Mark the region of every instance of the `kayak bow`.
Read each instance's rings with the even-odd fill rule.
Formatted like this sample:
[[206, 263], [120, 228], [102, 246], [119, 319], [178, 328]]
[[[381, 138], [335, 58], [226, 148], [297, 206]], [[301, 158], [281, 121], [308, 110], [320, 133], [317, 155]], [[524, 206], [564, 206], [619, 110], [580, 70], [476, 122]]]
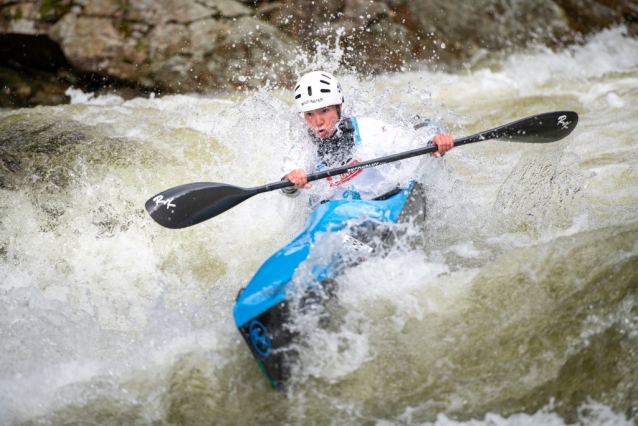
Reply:
[[[291, 309], [296, 309], [292, 304], [291, 284], [295, 272], [308, 257], [313, 246], [320, 237], [330, 232], [342, 231], [350, 221], [363, 218], [382, 223], [397, 223], [414, 185], [400, 191], [385, 200], [344, 200], [332, 201], [319, 205], [308, 218], [301, 233], [269, 258], [261, 267], [238, 297], [234, 309], [234, 316], [237, 327], [251, 350], [259, 366], [275, 389], [282, 389], [290, 375], [290, 365], [294, 360], [294, 352], [289, 348], [295, 337], [286, 325], [290, 318]], [[338, 271], [337, 262], [332, 262], [325, 267], [314, 268], [308, 287], [326, 282], [335, 276]]]

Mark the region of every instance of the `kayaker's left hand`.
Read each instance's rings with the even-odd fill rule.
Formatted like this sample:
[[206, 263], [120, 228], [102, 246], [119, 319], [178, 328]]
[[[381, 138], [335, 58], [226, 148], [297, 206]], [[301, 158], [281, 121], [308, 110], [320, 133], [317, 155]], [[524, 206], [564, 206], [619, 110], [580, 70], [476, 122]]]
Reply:
[[438, 151], [432, 154], [436, 157], [441, 157], [441, 154], [452, 149], [454, 146], [454, 140], [451, 135], [442, 133], [437, 135], [433, 139], [433, 143], [438, 146]]

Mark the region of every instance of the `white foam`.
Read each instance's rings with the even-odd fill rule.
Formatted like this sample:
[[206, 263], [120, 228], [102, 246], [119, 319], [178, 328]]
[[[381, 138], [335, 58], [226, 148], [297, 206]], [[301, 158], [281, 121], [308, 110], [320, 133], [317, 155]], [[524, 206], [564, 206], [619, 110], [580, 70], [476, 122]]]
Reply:
[[[533, 425], [556, 426], [565, 426], [571, 424], [552, 411], [554, 407], [553, 402], [533, 414], [517, 413], [506, 417], [493, 413], [487, 413], [482, 420], [475, 419], [464, 421], [453, 420], [444, 414], [439, 414], [434, 422], [419, 423], [424, 426], [522, 426]], [[634, 424], [633, 419], [627, 419], [622, 413], [615, 413], [609, 406], [591, 400], [581, 406], [579, 417], [580, 424], [594, 426], [629, 426]], [[413, 424], [412, 418], [416, 410], [409, 407], [400, 419], [409, 424]], [[393, 422], [378, 421], [377, 426], [390, 426]]]
[[74, 89], [72, 85], [65, 91], [65, 95], [71, 98], [70, 101], [71, 104], [82, 104], [104, 106], [120, 105], [125, 101], [119, 96], [110, 94], [94, 96], [94, 92], [85, 93], [80, 89]]
[[[214, 98], [186, 95], [125, 101], [69, 89], [72, 107], [38, 108], [60, 121], [75, 120], [90, 127], [97, 144], [93, 147], [105, 160], [82, 153], [51, 171], [69, 173], [70, 185], [60, 190], [52, 186], [50, 176], [33, 174], [34, 186], [14, 191], [1, 190], [0, 262], [1, 290], [12, 293], [0, 325], [14, 334], [3, 334], [3, 361], [11, 364], [0, 377], [0, 417], [20, 422], [41, 414], [45, 424], [57, 410], [102, 398], [121, 402], [122, 411], [130, 399], [161, 416], [167, 389], [210, 389], [211, 402], [230, 401], [216, 396], [221, 383], [229, 384], [219, 395], [261, 402], [238, 410], [252, 415], [272, 396], [231, 318], [234, 297], [268, 256], [297, 233], [309, 212], [303, 196], [292, 200], [275, 192], [260, 195], [197, 227], [176, 231], [159, 228], [143, 210], [144, 202], [159, 191], [178, 184], [197, 181], [214, 181], [249, 187], [281, 179], [284, 154], [306, 131], [292, 112], [287, 94], [268, 90], [246, 95]], [[585, 44], [556, 53], [544, 50], [513, 55], [498, 69], [455, 75], [431, 72], [396, 74], [359, 82], [356, 76], [343, 75], [347, 113], [371, 116], [408, 129], [416, 113], [448, 128], [455, 136], [502, 123], [506, 115], [513, 119], [551, 109], [576, 108], [582, 117], [578, 128], [564, 144], [563, 167], [585, 176], [580, 189], [589, 203], [562, 228], [556, 226], [537, 236], [524, 228], [512, 233], [490, 221], [495, 198], [524, 152], [544, 147], [490, 141], [451, 151], [442, 161], [427, 157], [393, 169], [402, 180], [416, 178], [427, 186], [428, 218], [423, 229], [409, 231], [422, 239], [350, 270], [340, 277], [340, 304], [347, 310], [339, 327], [312, 334], [298, 395], [313, 396], [295, 400], [300, 418], [313, 422], [312, 413], [335, 413], [349, 403], [353, 408], [349, 421], [356, 423], [369, 404], [386, 404], [368, 391], [376, 386], [390, 386], [382, 374], [369, 386], [367, 373], [377, 373], [372, 364], [394, 363], [403, 358], [419, 361], [402, 369], [420, 380], [407, 380], [392, 391], [409, 393], [455, 366], [453, 355], [463, 359], [471, 352], [459, 352], [473, 338], [466, 330], [490, 330], [494, 323], [472, 325], [468, 309], [472, 280], [497, 256], [512, 249], [537, 245], [611, 224], [636, 222], [635, 140], [637, 41], [614, 29], [600, 33]], [[460, 422], [440, 414], [433, 425], [565, 424], [551, 409], [530, 414], [516, 413], [506, 418], [492, 412], [485, 419]], [[445, 408], [462, 406], [463, 391], [479, 397], [512, 389], [505, 384], [471, 391], [440, 387], [425, 404]], [[604, 404], [591, 403], [582, 423], [595, 425], [628, 424]], [[612, 326], [617, 316], [590, 317], [580, 343]], [[304, 58], [298, 67], [333, 66], [341, 53], [322, 50], [315, 60]], [[195, 357], [193, 371], [209, 371], [195, 387], [176, 373]], [[531, 370], [520, 375], [527, 386], [542, 376], [543, 371]], [[519, 307], [493, 314], [514, 322]], [[328, 401], [325, 396], [341, 392], [349, 397]], [[482, 300], [488, 307], [493, 300], [487, 288]], [[399, 420], [411, 425], [408, 409]], [[480, 374], [480, 364], [463, 373]], [[401, 402], [390, 408], [396, 413], [405, 408]], [[392, 347], [390, 336], [406, 346]]]

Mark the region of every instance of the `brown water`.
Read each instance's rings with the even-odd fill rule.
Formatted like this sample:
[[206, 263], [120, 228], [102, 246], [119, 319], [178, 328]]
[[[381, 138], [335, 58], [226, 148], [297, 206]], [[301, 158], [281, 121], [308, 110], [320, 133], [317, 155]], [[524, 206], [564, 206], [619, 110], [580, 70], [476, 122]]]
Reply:
[[214, 219], [179, 232], [158, 227], [143, 211], [144, 202], [155, 193], [181, 183], [210, 180], [251, 187], [280, 179], [283, 154], [304, 132], [283, 93], [269, 92], [215, 99], [182, 96], [148, 99], [91, 98], [75, 93], [75, 105], [0, 112], [0, 303], [0, 424], [328, 424], [403, 425], [636, 424], [638, 402], [638, 42], [615, 30], [597, 35], [585, 45], [558, 53], [539, 51], [513, 55], [494, 67], [455, 75], [423, 72], [382, 76], [369, 82], [343, 75], [349, 113], [407, 126], [417, 113], [462, 136], [540, 112], [569, 108], [581, 114], [577, 130], [565, 140], [547, 146], [488, 141], [452, 150], [442, 162], [429, 158], [406, 163], [400, 178], [415, 178], [426, 185], [429, 202], [428, 218], [423, 229], [409, 228], [410, 242], [402, 241], [387, 257], [372, 259], [340, 276], [339, 304], [330, 327], [316, 328], [317, 318], [306, 318], [301, 358], [291, 390], [285, 396], [272, 391], [234, 326], [232, 311], [235, 295], [267, 257], [299, 231], [308, 212], [304, 200], [268, 193], [254, 198]]

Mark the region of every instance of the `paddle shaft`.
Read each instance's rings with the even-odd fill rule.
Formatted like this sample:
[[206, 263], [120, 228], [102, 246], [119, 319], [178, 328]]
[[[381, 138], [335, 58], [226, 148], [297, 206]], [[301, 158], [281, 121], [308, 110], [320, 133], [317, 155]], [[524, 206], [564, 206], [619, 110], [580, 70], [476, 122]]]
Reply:
[[[332, 176], [344, 174], [401, 160], [413, 157], [419, 156], [438, 151], [438, 146], [434, 143], [433, 145], [374, 159], [360, 162], [339, 167], [307, 175], [307, 181], [309, 182], [326, 178]], [[275, 190], [293, 186], [294, 184], [288, 180], [284, 180], [253, 188], [256, 194]], [[483, 140], [490, 139], [490, 138], [480, 133], [474, 135], [461, 138], [454, 141], [455, 147]]]
[[[578, 121], [578, 116], [575, 112], [567, 111], [558, 111], [529, 117], [469, 136], [454, 140], [454, 147], [476, 142], [500, 138], [521, 142], [542, 143], [558, 141], [571, 133]], [[428, 146], [379, 158], [342, 166], [308, 175], [308, 182], [325, 178], [331, 176], [343, 174], [430, 153], [437, 152], [439, 147], [435, 144]], [[294, 184], [287, 180], [252, 188], [255, 194], [293, 186]]]

